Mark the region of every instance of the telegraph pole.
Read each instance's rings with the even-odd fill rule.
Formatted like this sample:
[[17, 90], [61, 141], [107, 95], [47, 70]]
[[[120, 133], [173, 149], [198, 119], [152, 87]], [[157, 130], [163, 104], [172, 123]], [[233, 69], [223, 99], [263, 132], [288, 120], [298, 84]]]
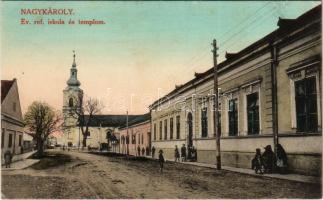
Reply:
[[213, 110], [214, 132], [216, 140], [216, 165], [218, 170], [221, 170], [221, 159], [220, 140], [220, 134], [218, 130], [218, 116], [219, 118], [218, 111], [218, 81], [217, 56], [218, 56], [217, 53], [218, 48], [217, 47], [216, 40], [214, 39], [212, 44], [213, 46], [213, 51], [212, 49], [213, 54], [214, 68], [214, 108]]
[[[127, 133], [126, 142], [126, 149], [127, 147], [126, 151], [126, 155], [129, 155], [129, 144], [130, 140], [128, 130], [128, 111], [127, 109], [126, 126]], [[129, 141], [127, 141], [127, 138], [129, 138]]]

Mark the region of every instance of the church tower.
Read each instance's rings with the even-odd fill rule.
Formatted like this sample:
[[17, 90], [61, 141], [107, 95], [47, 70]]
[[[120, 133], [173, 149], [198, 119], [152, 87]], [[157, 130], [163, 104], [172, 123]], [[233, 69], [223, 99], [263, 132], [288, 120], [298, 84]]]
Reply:
[[67, 82], [67, 86], [63, 91], [63, 105], [64, 127], [67, 132], [71, 132], [68, 130], [76, 127], [77, 123], [77, 119], [74, 114], [74, 117], [72, 114], [73, 109], [81, 107], [80, 106], [80, 102], [82, 101], [83, 97], [83, 91], [80, 87], [80, 82], [77, 78], [77, 71], [75, 59], [75, 53], [73, 50], [73, 61], [72, 66], [70, 70], [70, 76]]

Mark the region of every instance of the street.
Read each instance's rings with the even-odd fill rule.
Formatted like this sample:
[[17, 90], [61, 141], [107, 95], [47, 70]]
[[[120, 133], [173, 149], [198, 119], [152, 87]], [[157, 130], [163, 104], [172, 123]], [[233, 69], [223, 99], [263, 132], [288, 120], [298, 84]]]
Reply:
[[84, 198], [321, 198], [321, 185], [317, 184], [309, 184], [275, 179], [264, 177], [258, 177], [231, 172], [223, 170], [219, 171], [212, 169], [170, 162], [166, 162], [164, 173], [160, 174], [158, 170], [158, 162], [144, 159], [140, 160], [127, 159], [124, 157], [110, 157], [72, 151], [50, 150], [44, 159], [30, 167], [22, 170], [18, 170], [2, 171], [2, 194], [7, 198], [71, 198], [75, 199]]

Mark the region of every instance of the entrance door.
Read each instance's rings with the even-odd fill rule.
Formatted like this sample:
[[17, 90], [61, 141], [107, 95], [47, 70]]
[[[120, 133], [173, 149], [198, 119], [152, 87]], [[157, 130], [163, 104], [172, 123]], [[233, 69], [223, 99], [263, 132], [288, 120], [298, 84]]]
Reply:
[[191, 159], [191, 153], [190, 149], [192, 148], [193, 144], [193, 123], [192, 114], [190, 113], [188, 113], [187, 121], [188, 123], [188, 143], [187, 147], [188, 151], [188, 159]]

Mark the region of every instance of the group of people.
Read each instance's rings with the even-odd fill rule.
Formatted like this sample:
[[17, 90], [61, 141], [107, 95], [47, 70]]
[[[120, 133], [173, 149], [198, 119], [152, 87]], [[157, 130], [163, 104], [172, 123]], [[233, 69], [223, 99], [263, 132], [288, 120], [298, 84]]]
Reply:
[[274, 153], [271, 147], [271, 145], [267, 145], [264, 149], [265, 149], [264, 153], [261, 154], [261, 149], [257, 148], [255, 156], [252, 160], [252, 169], [257, 173], [261, 173], [259, 174], [266, 173], [274, 173], [272, 172], [286, 173], [287, 171], [287, 155], [284, 149], [281, 144], [277, 144], [277, 154]]
[[[187, 149], [185, 145], [186, 144], [183, 144], [180, 151], [182, 152], [180, 154], [179, 149], [177, 145], [175, 145], [174, 155], [175, 159], [175, 162], [186, 162], [188, 157], [192, 161], [196, 161], [197, 159], [197, 152], [194, 146], [190, 147], [188, 151], [189, 156], [187, 156]], [[165, 160], [163, 154], [163, 150], [159, 150], [159, 154], [158, 159], [160, 166], [160, 170], [161, 174], [163, 172], [163, 168]], [[152, 158], [154, 158], [155, 152], [155, 148], [153, 145], [152, 150]]]
[[178, 161], [186, 162], [188, 158], [189, 159], [192, 161], [196, 161], [197, 159], [197, 151], [194, 146], [188, 148], [188, 152], [186, 147], [185, 144], [183, 144], [181, 148], [181, 153], [179, 153], [179, 150], [177, 145], [175, 145], [175, 150], [174, 154], [175, 162], [180, 162]]
[[145, 147], [140, 148], [140, 146], [138, 146], [137, 149], [137, 156], [141, 156], [139, 155], [144, 156], [145, 156], [145, 152], [147, 156], [149, 155], [150, 151], [149, 147], [147, 145], [146, 149]]

